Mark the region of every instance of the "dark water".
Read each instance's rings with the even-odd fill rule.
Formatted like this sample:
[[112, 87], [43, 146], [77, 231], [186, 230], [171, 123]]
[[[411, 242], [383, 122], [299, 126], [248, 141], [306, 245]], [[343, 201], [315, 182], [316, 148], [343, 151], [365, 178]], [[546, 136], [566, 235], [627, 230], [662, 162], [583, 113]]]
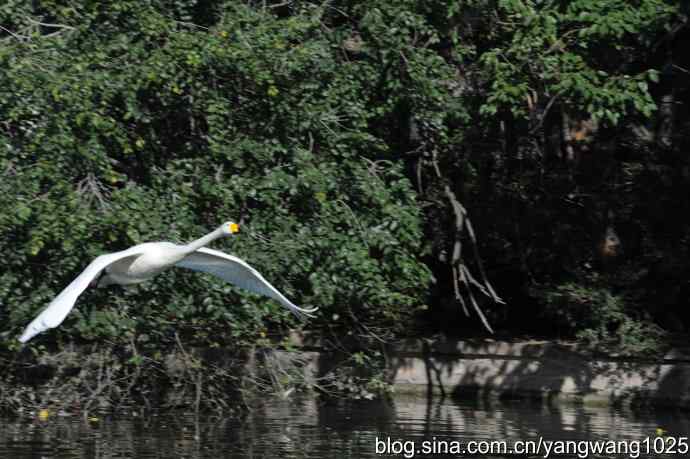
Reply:
[[[459, 442], [504, 441], [512, 446], [514, 441], [536, 441], [584, 440], [639, 442], [640, 450], [628, 445], [629, 455], [591, 454], [587, 457], [660, 457], [643, 450], [646, 437], [650, 447], [668, 451], [674, 443], [677, 452], [664, 457], [684, 457], [681, 437], [689, 436], [690, 415], [671, 411], [632, 412], [605, 408], [573, 407], [548, 407], [522, 402], [486, 404], [470, 404], [420, 398], [401, 398], [392, 403], [375, 402], [324, 404], [314, 400], [294, 401], [268, 400], [245, 417], [237, 418], [208, 415], [179, 414], [171, 416], [101, 418], [97, 421], [88, 421], [78, 417], [51, 416], [46, 420], [25, 418], [0, 420], [0, 458], [63, 458], [315, 458], [434, 457], [506, 457], [508, 454], [424, 454], [423, 447], [432, 452], [460, 446]], [[569, 454], [557, 454], [553, 448], [549, 457], [585, 457], [581, 446]], [[519, 457], [546, 457], [543, 449], [538, 453]], [[475, 448], [488, 447], [488, 443], [474, 443]], [[394, 447], [396, 454], [376, 452], [380, 452]], [[662, 437], [658, 437], [659, 428], [663, 428]]]

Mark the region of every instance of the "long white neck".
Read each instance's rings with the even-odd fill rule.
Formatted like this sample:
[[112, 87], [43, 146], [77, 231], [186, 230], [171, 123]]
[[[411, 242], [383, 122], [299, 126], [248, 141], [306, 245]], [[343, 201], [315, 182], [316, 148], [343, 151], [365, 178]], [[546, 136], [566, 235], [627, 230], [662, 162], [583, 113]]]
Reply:
[[224, 235], [222, 228], [219, 228], [214, 231], [184, 246], [185, 251], [187, 254], [192, 253], [205, 246]]

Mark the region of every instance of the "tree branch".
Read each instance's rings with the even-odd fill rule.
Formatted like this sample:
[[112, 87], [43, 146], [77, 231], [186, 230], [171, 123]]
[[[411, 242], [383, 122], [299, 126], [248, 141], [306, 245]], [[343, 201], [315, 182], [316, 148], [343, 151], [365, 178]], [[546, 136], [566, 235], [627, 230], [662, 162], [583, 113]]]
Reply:
[[[471, 287], [475, 286], [483, 294], [491, 298], [495, 303], [506, 304], [496, 293], [488, 279], [478, 250], [476, 235], [466, 210], [457, 198], [454, 192], [446, 181], [439, 166], [436, 151], [432, 156], [432, 165], [438, 179], [444, 182], [443, 189], [445, 197], [452, 209], [455, 219], [453, 250], [450, 262], [453, 276], [453, 286], [456, 300], [460, 303], [466, 316], [470, 315], [459, 286], [462, 282], [466, 287], [468, 296], [473, 308], [488, 331], [493, 334], [493, 330], [476, 300]], [[481, 283], [474, 278], [464, 262], [462, 256], [462, 234], [466, 231], [468, 235], [473, 249], [473, 254], [481, 276]]]

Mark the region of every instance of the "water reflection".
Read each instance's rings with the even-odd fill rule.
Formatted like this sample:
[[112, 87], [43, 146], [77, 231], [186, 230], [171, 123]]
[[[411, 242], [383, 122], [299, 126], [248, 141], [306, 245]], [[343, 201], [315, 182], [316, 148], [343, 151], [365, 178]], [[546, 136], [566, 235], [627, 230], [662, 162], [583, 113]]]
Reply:
[[[108, 418], [95, 422], [87, 422], [80, 418], [52, 417], [45, 421], [21, 419], [0, 420], [0, 457], [23, 458], [191, 458], [349, 458], [404, 457], [404, 450], [397, 456], [376, 454], [375, 441], [412, 442], [419, 446], [423, 440], [534, 440], [541, 436], [548, 440], [639, 440], [655, 436], [658, 428], [664, 428], [671, 437], [688, 436], [690, 420], [687, 414], [665, 411], [636, 413], [605, 408], [543, 406], [522, 402], [487, 404], [457, 403], [447, 400], [400, 397], [394, 403], [378, 402], [325, 404], [312, 399], [291, 402], [271, 400], [254, 409], [246, 418], [183, 415], [140, 418]], [[414, 457], [449, 457], [418, 454]]]

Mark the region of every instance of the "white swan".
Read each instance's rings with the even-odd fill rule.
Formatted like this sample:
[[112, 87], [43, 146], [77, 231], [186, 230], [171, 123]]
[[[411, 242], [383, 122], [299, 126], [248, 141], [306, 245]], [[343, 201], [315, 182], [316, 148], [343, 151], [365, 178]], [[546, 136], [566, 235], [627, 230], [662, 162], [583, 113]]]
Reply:
[[146, 281], [169, 267], [177, 266], [211, 274], [247, 290], [267, 296], [279, 302], [298, 316], [303, 314], [308, 316], [319, 308], [308, 309], [300, 308], [292, 303], [266, 280], [259, 272], [237, 257], [203, 247], [216, 239], [237, 233], [240, 226], [233, 222], [226, 222], [214, 231], [186, 245], [179, 245], [168, 242], [154, 242], [140, 244], [123, 251], [99, 256], [46, 307], [26, 328], [18, 341], [25, 343], [36, 335], [48, 329], [57, 327], [72, 309], [79, 295], [105, 270], [105, 274], [98, 283], [98, 287], [114, 284], [128, 285]]

